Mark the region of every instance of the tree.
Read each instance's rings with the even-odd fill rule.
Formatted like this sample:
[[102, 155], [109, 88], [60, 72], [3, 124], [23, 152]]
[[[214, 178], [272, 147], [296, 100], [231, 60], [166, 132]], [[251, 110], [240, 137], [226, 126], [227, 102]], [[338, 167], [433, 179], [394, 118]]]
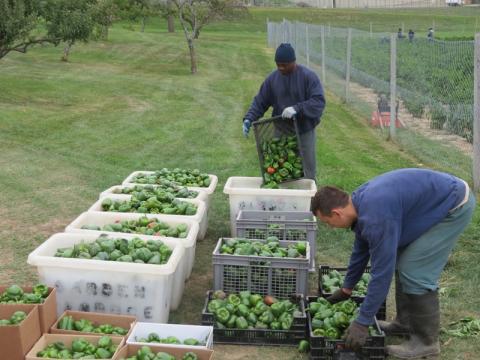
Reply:
[[153, 16], [158, 15], [158, 12], [153, 1], [151, 0], [117, 0], [116, 3], [118, 8], [119, 8], [123, 18], [132, 21], [138, 21], [140, 18], [141, 24], [140, 32], [144, 32], [147, 20]]
[[191, 71], [194, 75], [197, 71], [197, 63], [195, 47], [195, 42], [199, 37], [201, 29], [210, 22], [228, 17], [236, 16], [245, 14], [246, 8], [236, 4], [234, 0], [171, 0], [176, 10], [185, 35], [189, 50], [191, 63]]
[[37, 32], [36, 30], [41, 20], [40, 9], [38, 5], [38, 1], [32, 0], [0, 0], [0, 59], [7, 55], [9, 52], [14, 51], [25, 53], [28, 48], [36, 44], [51, 43], [57, 45], [61, 39], [53, 38], [44, 32]]
[[94, 24], [92, 17], [92, 11], [95, 4], [95, 0], [55, 0], [50, 2], [45, 6], [44, 15], [47, 31], [50, 37], [59, 39], [65, 43], [62, 59], [62, 61], [68, 61], [68, 57], [70, 53], [71, 48], [76, 41], [80, 41], [87, 42], [93, 32]]
[[92, 9], [92, 16], [93, 20], [97, 27], [97, 36], [105, 40], [109, 39], [108, 38], [108, 29], [112, 26], [113, 22], [119, 13], [119, 9], [116, 4], [114, 0], [97, 0], [95, 5]]

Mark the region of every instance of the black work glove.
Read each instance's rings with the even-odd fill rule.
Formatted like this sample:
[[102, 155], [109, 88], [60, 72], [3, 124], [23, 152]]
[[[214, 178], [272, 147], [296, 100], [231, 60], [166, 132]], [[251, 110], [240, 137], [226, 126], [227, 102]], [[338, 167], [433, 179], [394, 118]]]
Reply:
[[353, 350], [356, 352], [360, 350], [364, 346], [369, 333], [367, 326], [362, 325], [355, 321], [353, 321], [347, 329], [344, 336], [345, 338], [345, 348]]
[[352, 296], [344, 292], [342, 288], [339, 288], [330, 296], [325, 299], [332, 304], [347, 300]]

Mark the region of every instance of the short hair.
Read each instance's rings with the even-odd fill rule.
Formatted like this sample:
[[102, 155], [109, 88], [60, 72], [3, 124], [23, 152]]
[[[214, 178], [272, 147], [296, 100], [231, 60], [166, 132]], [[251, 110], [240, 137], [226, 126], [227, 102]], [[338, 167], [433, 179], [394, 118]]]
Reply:
[[318, 211], [325, 216], [330, 216], [333, 209], [338, 208], [343, 208], [347, 206], [349, 202], [349, 194], [342, 190], [334, 186], [325, 186], [320, 188], [312, 199], [311, 202], [311, 211], [315, 216]]

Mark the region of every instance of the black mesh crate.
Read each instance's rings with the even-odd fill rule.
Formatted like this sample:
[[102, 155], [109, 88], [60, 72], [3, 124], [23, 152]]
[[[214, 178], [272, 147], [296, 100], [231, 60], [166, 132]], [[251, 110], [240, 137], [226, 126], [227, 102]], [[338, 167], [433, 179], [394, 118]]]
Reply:
[[276, 236], [279, 240], [292, 241], [308, 241], [311, 251], [310, 271], [315, 271], [316, 238], [317, 234], [317, 223], [315, 218], [311, 212], [289, 211], [251, 211], [241, 210], [238, 215], [236, 221], [236, 236], [241, 238], [252, 239], [265, 239], [270, 236]]
[[221, 344], [248, 345], [259, 345], [298, 346], [299, 342], [306, 338], [307, 320], [304, 304], [304, 299], [303, 295], [294, 295], [290, 297], [291, 301], [299, 305], [302, 316], [294, 316], [294, 320], [292, 326], [289, 330], [253, 329], [220, 329], [216, 327], [213, 313], [209, 313], [207, 309], [208, 304], [214, 292], [208, 290], [204, 307], [202, 311], [202, 325], [214, 327], [213, 339], [214, 343]]
[[[322, 275], [329, 275], [333, 271], [337, 271], [343, 275], [345, 275], [347, 271], [347, 267], [331, 267], [327, 265], [320, 265], [319, 268], [318, 284], [319, 290], [319, 295], [323, 297], [327, 297], [333, 294], [324, 290]], [[379, 310], [376, 315], [377, 319], [382, 320], [386, 320], [386, 299], [381, 306]], [[357, 296], [353, 295], [351, 299], [358, 300], [361, 304], [366, 296]], [[366, 267], [365, 273], [370, 273], [370, 267]]]
[[[270, 179], [275, 180], [276, 183], [280, 183], [304, 178], [303, 165], [303, 158], [301, 148], [301, 140], [299, 134], [297, 122], [295, 118], [289, 119], [285, 119], [280, 116], [258, 120], [253, 123], [254, 130], [262, 178], [265, 185]], [[270, 175], [267, 171], [268, 167], [275, 167], [275, 173]], [[288, 175], [275, 179], [281, 171]], [[291, 169], [286, 163], [292, 165]]]
[[[263, 295], [271, 295], [279, 299], [288, 299], [293, 294], [307, 294], [308, 288], [308, 277], [310, 258], [311, 254], [309, 244], [307, 243], [306, 258], [283, 258], [221, 254], [220, 249], [225, 238], [220, 238], [213, 252], [212, 259], [214, 274], [214, 290], [223, 290], [226, 292], [238, 292], [246, 290]], [[280, 246], [285, 247], [296, 242], [286, 241], [280, 241]], [[266, 240], [256, 240], [262, 242]]]
[[[311, 316], [307, 312], [308, 334], [310, 345], [310, 359], [315, 360], [338, 360], [342, 359], [365, 360], [383, 360], [386, 358], [385, 345], [385, 335], [379, 327], [376, 318], [374, 326], [378, 335], [369, 336], [364, 346], [356, 353], [350, 350], [345, 349], [345, 341], [342, 339], [330, 339], [323, 336], [317, 336], [313, 335], [313, 331], [311, 325]], [[317, 297], [312, 297], [307, 297], [305, 307], [307, 308], [309, 303], [317, 300]], [[360, 303], [358, 298], [353, 300], [359, 304]]]

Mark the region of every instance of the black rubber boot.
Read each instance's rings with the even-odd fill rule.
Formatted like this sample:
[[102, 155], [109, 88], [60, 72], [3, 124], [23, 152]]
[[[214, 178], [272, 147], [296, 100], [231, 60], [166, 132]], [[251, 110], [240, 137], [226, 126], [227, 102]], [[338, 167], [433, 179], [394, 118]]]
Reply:
[[395, 291], [396, 313], [396, 317], [393, 321], [389, 322], [385, 321], [378, 321], [380, 328], [384, 331], [386, 335], [391, 336], [407, 336], [410, 334], [409, 321], [409, 316], [408, 305], [409, 300], [407, 295], [403, 293], [402, 286], [400, 282], [398, 273], [396, 271], [395, 276]]
[[440, 317], [438, 295], [438, 291], [432, 291], [422, 295], [406, 295], [409, 300], [410, 325], [411, 333], [410, 339], [400, 345], [391, 345], [387, 346], [387, 350], [388, 354], [401, 359], [419, 359], [437, 356], [440, 354], [440, 347], [438, 337], [440, 322]]

